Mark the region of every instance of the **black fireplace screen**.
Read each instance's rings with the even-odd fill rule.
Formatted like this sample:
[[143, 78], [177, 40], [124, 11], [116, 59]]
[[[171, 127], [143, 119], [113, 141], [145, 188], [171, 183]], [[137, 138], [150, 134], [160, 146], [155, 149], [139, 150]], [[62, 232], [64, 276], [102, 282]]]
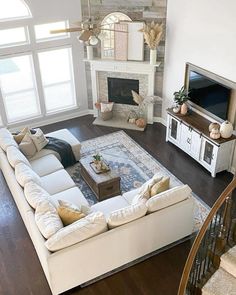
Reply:
[[133, 90], [138, 93], [139, 93], [139, 80], [129, 79], [116, 78], [112, 78], [108, 77], [107, 79], [108, 83], [108, 101], [110, 102], [114, 102], [120, 104], [136, 105], [136, 104], [133, 100], [131, 90]]

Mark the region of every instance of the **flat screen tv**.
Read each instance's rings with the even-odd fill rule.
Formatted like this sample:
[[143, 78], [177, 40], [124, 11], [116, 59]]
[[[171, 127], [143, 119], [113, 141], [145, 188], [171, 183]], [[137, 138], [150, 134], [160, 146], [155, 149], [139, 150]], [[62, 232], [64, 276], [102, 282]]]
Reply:
[[186, 77], [187, 87], [189, 94], [190, 99], [189, 100], [191, 104], [199, 109], [204, 111], [209, 115], [217, 119], [226, 120], [228, 119], [228, 111], [230, 102], [231, 94], [231, 88], [224, 85], [213, 79], [208, 77], [197, 71], [193, 70], [189, 70]]

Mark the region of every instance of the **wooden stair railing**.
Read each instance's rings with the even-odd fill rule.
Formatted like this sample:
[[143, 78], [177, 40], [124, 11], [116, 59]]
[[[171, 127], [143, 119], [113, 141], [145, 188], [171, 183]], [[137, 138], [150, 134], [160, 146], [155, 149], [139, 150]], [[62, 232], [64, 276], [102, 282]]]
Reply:
[[214, 272], [219, 268], [220, 262], [220, 256], [224, 253], [231, 247], [236, 244], [236, 223], [233, 196], [232, 198], [233, 192], [236, 187], [236, 178], [234, 178], [217, 200], [208, 215], [196, 237], [192, 246], [184, 268], [178, 291], [178, 295], [202, 295], [201, 289]]

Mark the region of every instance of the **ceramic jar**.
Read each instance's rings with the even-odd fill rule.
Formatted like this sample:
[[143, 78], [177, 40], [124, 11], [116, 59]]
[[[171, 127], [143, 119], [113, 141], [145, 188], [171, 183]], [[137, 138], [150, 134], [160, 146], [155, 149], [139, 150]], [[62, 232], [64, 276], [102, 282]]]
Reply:
[[173, 107], [173, 112], [175, 113], [179, 113], [181, 109], [181, 106], [179, 105], [177, 105]]
[[188, 111], [188, 107], [186, 103], [183, 103], [181, 106], [181, 110], [180, 111], [182, 115], [186, 115]]
[[233, 133], [233, 127], [232, 123], [229, 122], [229, 121], [225, 121], [221, 124], [220, 131], [221, 137], [226, 139], [231, 137]]

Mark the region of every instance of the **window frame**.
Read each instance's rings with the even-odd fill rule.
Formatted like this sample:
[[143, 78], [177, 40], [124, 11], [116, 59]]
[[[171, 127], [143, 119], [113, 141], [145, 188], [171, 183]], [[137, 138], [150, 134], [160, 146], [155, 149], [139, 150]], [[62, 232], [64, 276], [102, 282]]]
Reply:
[[17, 0], [23, 4], [21, 5], [24, 5], [28, 12], [28, 15], [22, 16], [12, 17], [4, 18], [0, 18], [0, 23], [2, 26], [2, 23], [15, 21], [20, 20], [25, 20], [30, 19], [32, 18], [32, 14], [30, 9], [27, 3], [23, 0]]

